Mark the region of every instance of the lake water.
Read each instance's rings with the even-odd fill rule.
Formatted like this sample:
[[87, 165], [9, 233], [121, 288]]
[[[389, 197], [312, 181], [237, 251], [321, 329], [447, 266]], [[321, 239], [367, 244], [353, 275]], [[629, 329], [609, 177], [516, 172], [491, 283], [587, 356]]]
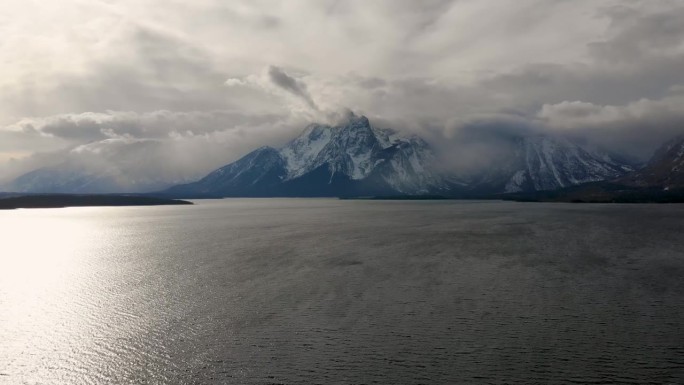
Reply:
[[43, 209], [0, 212], [0, 383], [15, 384], [193, 384], [197, 383], [276, 384], [628, 383], [684, 383], [684, 205], [588, 205], [458, 201], [343, 201], [328, 199], [232, 199], [220, 201], [198, 201], [196, 206]]

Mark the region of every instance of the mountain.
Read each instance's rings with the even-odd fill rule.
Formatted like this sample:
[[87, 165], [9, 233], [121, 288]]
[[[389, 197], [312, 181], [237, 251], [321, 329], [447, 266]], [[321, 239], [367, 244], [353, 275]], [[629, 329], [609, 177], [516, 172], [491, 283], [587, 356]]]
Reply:
[[483, 193], [506, 193], [553, 190], [576, 185], [616, 178], [633, 170], [632, 166], [614, 159], [607, 154], [587, 149], [565, 138], [540, 135], [531, 135], [512, 138], [507, 148], [502, 149], [509, 154], [503, 157], [493, 166], [473, 178], [470, 183], [473, 190]]
[[[84, 192], [101, 192], [112, 191], [114, 184], [96, 174], [91, 174], [82, 170], [75, 170], [64, 167], [44, 167], [27, 173], [16, 178], [10, 185], [9, 190], [17, 192], [63, 193], [70, 192], [80, 193]], [[94, 191], [91, 187], [95, 187]]]
[[[633, 170], [630, 166], [598, 151], [590, 150], [564, 138], [547, 135], [527, 135], [498, 132], [483, 139], [497, 144], [490, 150], [478, 152], [478, 158], [484, 158], [483, 167], [472, 173], [450, 171], [443, 158], [437, 156], [429, 144], [416, 135], [403, 135], [390, 129], [374, 127], [367, 118], [350, 113], [344, 121], [335, 125], [311, 124], [298, 136], [281, 148], [262, 147], [192, 183], [176, 184], [191, 179], [187, 165], [192, 162], [188, 157], [167, 151], [158, 141], [113, 139], [79, 146], [69, 151], [65, 160], [20, 176], [5, 187], [6, 191], [37, 193], [137, 193], [153, 191], [175, 197], [367, 196], [436, 195], [467, 198], [488, 196], [494, 194], [553, 190], [590, 182], [615, 179]], [[469, 142], [465, 142], [451, 151], [469, 148]], [[158, 167], [161, 160], [166, 167]]]
[[311, 124], [296, 138], [282, 148], [262, 147], [248, 154], [235, 162], [218, 169], [196, 182], [177, 186], [166, 190], [165, 194], [182, 197], [203, 196], [328, 196], [415, 195], [482, 196], [496, 193], [550, 190], [583, 183], [615, 178], [632, 170], [629, 166], [612, 159], [607, 155], [585, 149], [565, 139], [546, 136], [517, 137], [511, 140], [502, 160], [475, 175], [466, 176], [445, 172], [431, 147], [419, 136], [403, 136], [392, 130], [373, 127], [366, 117], [351, 114], [345, 122], [335, 126]]
[[233, 163], [215, 170], [197, 182], [193, 183], [175, 186], [165, 192], [177, 195], [200, 196], [269, 196], [271, 191], [281, 184], [287, 173], [284, 160], [276, 149], [269, 147], [261, 147]]
[[507, 197], [513, 199], [527, 200], [593, 202], [633, 202], [637, 203], [648, 202], [684, 202], [684, 135], [669, 141], [658, 150], [644, 167], [614, 179], [571, 187], [549, 192], [512, 194]]
[[404, 137], [392, 130], [372, 127], [367, 117], [351, 114], [344, 123], [334, 126], [318, 124], [311, 124], [296, 138], [280, 149], [262, 147], [248, 154], [235, 162], [214, 171], [197, 182], [173, 187], [164, 193], [180, 196], [313, 196], [425, 194], [448, 193], [457, 182], [454, 177], [448, 177], [437, 171], [437, 159], [429, 145], [417, 136]]
[[169, 185], [163, 181], [148, 178], [133, 180], [119, 170], [112, 169], [104, 171], [100, 170], [94, 171], [78, 167], [69, 167], [64, 165], [53, 167], [47, 167], [38, 169], [25, 174], [15, 179], [6, 189], [15, 192], [40, 193], [101, 193], [124, 192], [143, 192], [162, 188]]
[[[113, 139], [85, 144], [66, 150], [43, 167], [23, 174], [1, 187], [6, 191], [29, 193], [65, 193], [82, 194], [105, 193], [137, 193], [155, 191], [195, 178], [183, 166], [183, 157], [172, 154], [164, 148], [160, 142], [152, 140]], [[168, 167], [157, 167], [163, 161]]]
[[632, 173], [626, 175], [614, 181], [617, 184], [638, 188], [656, 188], [664, 190], [671, 190], [684, 189], [684, 136], [680, 136], [669, 141], [656, 151], [654, 155], [645, 167]]

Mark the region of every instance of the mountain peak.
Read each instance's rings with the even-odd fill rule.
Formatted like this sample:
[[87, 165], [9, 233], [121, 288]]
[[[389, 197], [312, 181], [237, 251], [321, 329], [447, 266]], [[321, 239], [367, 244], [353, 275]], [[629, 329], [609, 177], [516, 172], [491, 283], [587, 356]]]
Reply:
[[391, 129], [372, 128], [368, 118], [349, 113], [346, 118], [333, 126], [322, 124], [309, 124], [301, 134], [280, 149], [262, 147], [238, 160], [215, 171], [196, 183], [169, 189], [170, 193], [229, 196], [275, 196], [279, 195], [318, 196], [353, 194], [420, 194], [447, 190], [448, 182], [433, 170], [435, 157], [428, 145], [417, 137], [402, 137]]
[[370, 122], [368, 118], [366, 116], [362, 115], [358, 116], [353, 114], [349, 117], [347, 126], [352, 127], [366, 127], [370, 128]]
[[609, 160], [594, 151], [587, 150], [567, 139], [541, 135], [521, 137], [506, 141], [510, 147], [505, 152], [506, 161], [498, 162], [490, 171], [467, 180], [444, 168], [428, 143], [416, 135], [404, 136], [391, 129], [372, 126], [367, 117], [350, 112], [335, 124], [309, 124], [302, 133], [280, 149], [262, 148], [218, 170], [196, 183], [184, 186], [178, 191], [223, 196], [308, 196], [426, 194], [492, 193], [541, 190], [550, 190], [586, 182], [610, 179], [623, 175], [627, 170], [624, 165]]
[[336, 127], [370, 127], [370, 122], [368, 118], [364, 115], [358, 115], [351, 110], [347, 110], [342, 116], [335, 124]]

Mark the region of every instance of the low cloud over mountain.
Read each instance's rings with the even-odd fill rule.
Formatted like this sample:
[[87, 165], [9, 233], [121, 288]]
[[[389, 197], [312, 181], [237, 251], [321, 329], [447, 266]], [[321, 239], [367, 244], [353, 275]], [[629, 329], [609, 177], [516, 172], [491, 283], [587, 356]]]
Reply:
[[[508, 3], [497, 1], [290, 1], [277, 4], [266, 1], [174, 3], [158, 1], [83, 2], [69, 1], [38, 6], [17, 0], [7, 0], [0, 7], [5, 18], [1, 48], [6, 59], [0, 65], [0, 180], [7, 181], [33, 170], [67, 165], [123, 170], [122, 179], [164, 179], [163, 183], [191, 180], [232, 161], [262, 145], [280, 147], [310, 122], [334, 123], [349, 109], [369, 117], [378, 126], [421, 135], [457, 170], [476, 170], [502, 153], [506, 136], [522, 132], [558, 135], [636, 162], [645, 162], [660, 144], [684, 131], [684, 5], [678, 1], [638, 2], [610, 0], [550, 1], [525, 0]], [[100, 156], [101, 162], [92, 162], [95, 148]], [[139, 156], [139, 167], [129, 166]]]

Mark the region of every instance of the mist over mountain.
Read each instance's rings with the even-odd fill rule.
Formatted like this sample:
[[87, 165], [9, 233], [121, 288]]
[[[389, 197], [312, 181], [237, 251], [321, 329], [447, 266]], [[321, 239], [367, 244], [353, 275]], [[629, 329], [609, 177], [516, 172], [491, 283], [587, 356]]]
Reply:
[[[71, 151], [66, 161], [26, 172], [5, 185], [5, 191], [40, 193], [67, 193], [160, 192], [178, 197], [273, 196], [335, 196], [416, 195], [483, 196], [498, 194], [557, 190], [586, 183], [629, 178], [631, 185], [652, 186], [674, 178], [665, 174], [682, 166], [671, 164], [674, 152], [678, 153], [680, 139], [673, 140], [660, 149], [644, 169], [627, 155], [611, 153], [561, 134], [552, 134], [526, 127], [516, 129], [496, 127], [465, 131], [447, 146], [440, 142], [431, 144], [416, 134], [394, 130], [384, 124], [374, 125], [367, 117], [348, 111], [335, 117], [334, 124], [309, 123], [298, 136], [279, 147], [261, 146], [235, 161], [208, 173], [205, 177], [185, 169], [182, 156], [167, 157], [162, 142], [156, 141], [110, 140], [115, 146], [100, 146], [102, 142], [81, 146]], [[161, 160], [167, 164], [166, 172], [150, 172]]]
[[261, 147], [235, 162], [218, 169], [196, 182], [173, 187], [164, 193], [180, 196], [323, 196], [415, 195], [440, 194], [444, 195], [491, 194], [511, 192], [553, 190], [569, 186], [615, 178], [633, 170], [632, 166], [613, 160], [607, 155], [589, 151], [561, 137], [539, 136], [522, 136], [506, 138], [509, 146], [504, 151], [500, 144], [495, 158], [476, 172], [472, 168], [468, 174], [447, 166], [429, 144], [416, 135], [404, 136], [390, 129], [373, 127], [368, 118], [350, 113], [344, 122], [336, 126], [311, 124], [297, 137], [282, 148]]
[[241, 196], [326, 196], [404, 194], [424, 194], [449, 191], [453, 182], [444, 174], [438, 172], [437, 159], [430, 146], [422, 139], [415, 135], [404, 137], [389, 129], [373, 128], [367, 118], [350, 113], [342, 124], [333, 126], [312, 123], [297, 137], [281, 148], [261, 147], [235, 162], [218, 169], [197, 182], [174, 187], [166, 191], [170, 194], [185, 195]]
[[537, 191], [552, 190], [584, 183], [613, 179], [633, 170], [632, 166], [612, 158], [607, 154], [586, 149], [579, 145], [563, 137], [557, 137], [534, 135], [513, 139], [508, 150], [508, 157], [499, 162], [490, 164], [490, 168], [479, 170], [480, 174], [473, 177], [473, 184], [479, 191], [497, 193], [506, 192]]
[[[67, 191], [148, 191], [197, 180], [264, 145], [280, 150], [312, 122], [336, 127], [349, 109], [370, 119], [374, 130], [393, 129], [407, 138], [415, 135], [429, 145], [438, 162], [439, 175], [455, 173], [458, 181], [488, 191], [547, 188], [617, 176], [624, 166], [639, 168], [666, 141], [681, 134], [684, 126], [684, 23], [684, 6], [680, 1], [634, 2], [595, 0], [503, 3], [497, 0], [433, 1], [297, 1], [275, 4], [257, 1], [172, 3], [159, 0], [86, 3], [68, 0], [57, 6], [40, 7], [17, 0], [6, 0], [0, 8], [6, 19], [1, 49], [11, 60], [0, 61], [0, 172], [0, 189]], [[334, 163], [354, 183], [367, 178], [368, 165]], [[407, 191], [424, 189], [431, 176], [400, 188]], [[289, 165], [299, 159], [282, 153]]]
[[[144, 192], [162, 189], [174, 184], [190, 180], [196, 176], [188, 166], [182, 154], [174, 155], [168, 152], [162, 143], [152, 140], [113, 139], [108, 141], [86, 144], [72, 149], [65, 154], [53, 154], [50, 163], [25, 173], [6, 183], [4, 187], [5, 191], [45, 193], [101, 193], [124, 192]], [[156, 165], [163, 162], [168, 166], [162, 169]]]
[[680, 136], [669, 141], [659, 148], [649, 162], [642, 168], [634, 172], [617, 179], [615, 183], [638, 188], [658, 188], [665, 191], [674, 190], [684, 190], [684, 136]]
[[[684, 204], [684, 0], [68, 0], [48, 1], [0, 0], [0, 210], [0, 318], [0, 385], [56, 383], [266, 384], [359, 383], [684, 384]], [[76, 207], [165, 205], [82, 209]]]

